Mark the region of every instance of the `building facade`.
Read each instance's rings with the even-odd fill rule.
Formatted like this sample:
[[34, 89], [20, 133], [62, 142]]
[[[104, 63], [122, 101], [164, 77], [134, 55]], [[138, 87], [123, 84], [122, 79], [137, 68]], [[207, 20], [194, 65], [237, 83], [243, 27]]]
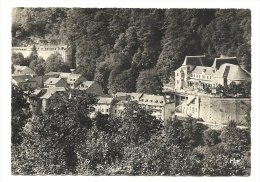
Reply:
[[66, 81], [62, 78], [51, 78], [47, 79], [44, 83], [44, 87], [46, 88], [53, 87], [62, 87], [67, 88], [68, 85]]
[[36, 87], [36, 82], [34, 78], [32, 76], [28, 75], [12, 75], [12, 78], [11, 83], [23, 89], [23, 90], [27, 90], [29, 88], [36, 88], [37, 86]]
[[181, 67], [175, 70], [175, 90], [188, 90], [205, 89], [205, 87], [214, 88], [220, 85], [224, 86], [230, 84], [231, 82], [242, 83], [246, 81], [251, 81], [251, 74], [239, 66], [238, 62], [236, 57], [230, 57], [222, 56], [219, 58], [215, 58], [212, 66], [208, 66], [209, 63], [205, 56], [186, 56], [186, 57]]

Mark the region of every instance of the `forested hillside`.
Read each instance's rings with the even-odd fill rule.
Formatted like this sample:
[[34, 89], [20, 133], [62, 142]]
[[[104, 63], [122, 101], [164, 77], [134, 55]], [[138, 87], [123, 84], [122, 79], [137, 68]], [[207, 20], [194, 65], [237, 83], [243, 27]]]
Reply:
[[219, 57], [221, 54], [229, 56], [236, 56], [243, 67], [250, 71], [251, 69], [251, 14], [250, 10], [242, 9], [130, 9], [98, 9], [68, 8], [13, 8], [12, 31], [12, 46], [23, 46], [43, 44], [54, 45], [63, 44], [67, 44], [76, 48], [76, 59], [78, 66], [75, 73], [82, 73], [87, 79], [98, 81], [104, 88], [108, 88], [112, 92], [122, 91], [131, 92], [144, 89], [138, 87], [148, 73], [152, 73], [153, 78], [158, 79], [163, 83], [167, 83], [174, 70], [178, 68], [182, 63], [186, 55], [200, 55], [205, 54], [208, 58], [209, 62], [212, 63], [215, 57]]

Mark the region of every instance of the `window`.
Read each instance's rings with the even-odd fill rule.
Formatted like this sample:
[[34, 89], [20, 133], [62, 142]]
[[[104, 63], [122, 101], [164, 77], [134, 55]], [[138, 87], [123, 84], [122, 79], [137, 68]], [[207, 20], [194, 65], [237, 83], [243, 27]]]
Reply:
[[179, 76], [178, 72], [176, 76]]
[[215, 73], [215, 70], [213, 70], [213, 73]]
[[177, 84], [179, 84], [179, 80], [177, 80]]
[[200, 74], [199, 77], [200, 79]]
[[192, 107], [192, 111], [194, 114], [194, 107]]
[[148, 100], [145, 100], [145, 102], [148, 102]]
[[210, 78], [211, 80], [211, 75]]
[[197, 108], [195, 108], [195, 112], [197, 112]]
[[102, 107], [101, 112], [104, 112], [104, 109]]
[[150, 102], [153, 102], [153, 100], [150, 100]]
[[208, 75], [207, 78], [208, 80]]
[[115, 110], [115, 113], [117, 113], [117, 110]]
[[158, 103], [158, 100], [156, 100], [155, 103]]
[[108, 112], [108, 109], [106, 109], [106, 112]]

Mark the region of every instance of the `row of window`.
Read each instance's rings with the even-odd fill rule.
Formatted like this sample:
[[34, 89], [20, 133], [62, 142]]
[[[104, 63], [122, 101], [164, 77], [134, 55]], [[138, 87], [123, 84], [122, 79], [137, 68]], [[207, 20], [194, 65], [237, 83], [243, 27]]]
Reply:
[[211, 76], [208, 76], [196, 74], [192, 74], [192, 77], [197, 78], [207, 79], [211, 79]]
[[[147, 99], [144, 101], [144, 99], [139, 100], [142, 102], [149, 102], [148, 101], [148, 99]], [[164, 102], [162, 101], [159, 102], [158, 100], [155, 100], [155, 103], [159, 103], [157, 102], [162, 103]], [[151, 104], [153, 101], [154, 100], [150, 100]]]
[[[191, 113], [197, 112], [197, 108], [191, 107], [187, 108], [186, 109], [186, 113], [188, 109], [191, 111], [193, 112]], [[185, 111], [185, 106], [183, 109], [183, 114]]]

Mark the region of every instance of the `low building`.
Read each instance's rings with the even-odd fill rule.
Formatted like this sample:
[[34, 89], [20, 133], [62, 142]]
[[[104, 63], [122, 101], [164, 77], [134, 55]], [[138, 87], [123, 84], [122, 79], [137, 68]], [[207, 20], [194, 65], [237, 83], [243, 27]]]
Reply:
[[130, 97], [132, 101], [139, 101], [139, 100], [143, 95], [143, 93], [131, 93], [117, 92], [115, 95], [115, 97], [130, 96]]
[[36, 88], [36, 82], [34, 78], [32, 76], [28, 75], [12, 75], [12, 81], [11, 79], [12, 84], [13, 84], [23, 89], [23, 90], [27, 90], [29, 88]]
[[98, 101], [96, 106], [94, 106], [95, 110], [95, 112], [101, 112], [103, 114], [108, 114], [108, 116], [111, 112], [111, 111], [112, 106], [113, 98], [105, 97], [100, 97], [99, 96]]
[[172, 118], [174, 113], [175, 107], [175, 103], [173, 102], [167, 102], [165, 96], [143, 94], [141, 98], [139, 99], [138, 104], [144, 107], [153, 111], [152, 115], [156, 117], [158, 119], [165, 121]]
[[23, 66], [16, 65], [12, 66], [15, 68], [14, 69], [13, 75], [30, 75], [34, 77], [36, 74], [32, 69], [27, 66]]
[[95, 94], [99, 95], [103, 94], [103, 90], [102, 86], [95, 81], [86, 81], [82, 82], [79, 86], [80, 91], [81, 90], [85, 90], [86, 92]]
[[83, 76], [80, 74], [71, 74], [66, 78], [67, 84], [68, 82], [68, 87], [74, 89], [80, 87], [80, 83], [81, 84], [86, 81], [88, 80]]
[[53, 87], [62, 87], [67, 88], [68, 84], [67, 83], [64, 79], [60, 78], [51, 78], [47, 79], [44, 83], [44, 87], [46, 88]]

